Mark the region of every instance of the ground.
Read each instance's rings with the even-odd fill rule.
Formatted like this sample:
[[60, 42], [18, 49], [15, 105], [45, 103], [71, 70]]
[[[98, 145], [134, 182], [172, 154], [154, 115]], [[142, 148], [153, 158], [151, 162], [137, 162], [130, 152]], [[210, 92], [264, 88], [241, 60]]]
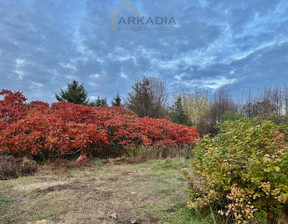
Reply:
[[106, 163], [99, 160], [92, 161], [89, 166], [70, 168], [49, 169], [47, 165], [41, 166], [38, 172], [32, 176], [21, 177], [13, 180], [0, 181], [0, 223], [67, 223], [71, 224], [88, 223], [144, 223], [192, 223], [199, 224], [210, 223], [201, 217], [197, 217], [190, 212], [185, 206], [187, 198], [187, 184], [180, 170], [188, 164], [184, 159], [167, 159], [165, 160], [153, 160], [143, 163], [133, 164], [121, 163], [116, 165], [114, 161]]

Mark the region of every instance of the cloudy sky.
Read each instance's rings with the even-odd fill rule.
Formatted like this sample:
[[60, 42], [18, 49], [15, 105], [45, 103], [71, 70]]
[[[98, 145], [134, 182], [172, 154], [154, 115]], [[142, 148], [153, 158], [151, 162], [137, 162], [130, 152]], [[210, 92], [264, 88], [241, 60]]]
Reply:
[[[99, 95], [111, 99], [118, 91], [124, 97], [130, 89], [133, 82], [144, 75], [158, 77], [166, 82], [171, 94], [184, 90], [188, 91], [198, 88], [205, 88], [212, 91], [222, 86], [228, 86], [235, 95], [247, 90], [256, 90], [265, 86], [278, 85], [288, 81], [288, 0], [246, 0], [238, 1], [216, 0], [130, 0], [129, 2], [143, 17], [174, 17], [177, 23], [172, 31], [127, 31], [111, 30], [111, 17], [113, 13], [124, 1], [114, 0], [0, 0], [0, 89], [21, 90], [31, 100], [55, 101], [54, 94], [75, 78], [83, 83], [92, 99]], [[116, 17], [116, 25], [120, 17], [136, 16], [126, 6]]]

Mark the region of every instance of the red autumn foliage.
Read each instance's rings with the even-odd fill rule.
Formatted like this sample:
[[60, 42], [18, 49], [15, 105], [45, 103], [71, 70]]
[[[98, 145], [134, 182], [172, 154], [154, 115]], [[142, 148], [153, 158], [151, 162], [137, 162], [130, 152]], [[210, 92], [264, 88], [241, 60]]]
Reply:
[[[188, 144], [194, 144], [199, 137], [196, 128], [172, 123], [164, 119], [154, 119], [147, 117], [139, 118], [130, 110], [120, 107], [96, 107], [80, 105], [65, 102], [53, 103], [51, 107], [47, 103], [39, 101], [34, 101], [28, 104], [25, 103], [26, 99], [21, 92], [12, 92], [8, 90], [2, 90], [0, 94], [4, 96], [3, 100], [0, 100], [0, 152], [4, 152], [17, 155], [22, 154], [45, 155], [65, 155], [79, 152], [82, 156], [88, 153], [99, 153], [116, 147], [119, 151], [125, 147], [129, 147], [133, 145], [150, 145], [155, 144], [159, 146], [180, 146]], [[80, 164], [86, 158], [79, 156]]]
[[13, 92], [9, 90], [3, 90], [1, 91], [0, 92], [0, 96], [1, 96], [5, 97], [0, 102], [0, 118], [4, 119], [4, 121], [11, 122], [18, 120], [22, 118], [26, 115], [27, 107], [24, 103], [27, 99], [23, 96], [22, 92], [16, 91], [18, 92]]

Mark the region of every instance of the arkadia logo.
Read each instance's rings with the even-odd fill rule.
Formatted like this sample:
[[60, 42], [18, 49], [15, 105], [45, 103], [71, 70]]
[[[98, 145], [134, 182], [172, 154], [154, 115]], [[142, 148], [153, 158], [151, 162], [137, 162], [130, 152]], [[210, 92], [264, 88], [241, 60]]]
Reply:
[[[175, 31], [177, 23], [176, 22], [175, 18], [172, 16], [153, 16], [146, 17], [141, 15], [131, 4], [126, 1], [124, 1], [124, 3], [113, 12], [112, 17], [112, 27], [111, 25], [112, 30], [125, 31]], [[116, 18], [117, 14], [118, 14], [126, 7], [137, 16], [131, 16], [123, 17]]]

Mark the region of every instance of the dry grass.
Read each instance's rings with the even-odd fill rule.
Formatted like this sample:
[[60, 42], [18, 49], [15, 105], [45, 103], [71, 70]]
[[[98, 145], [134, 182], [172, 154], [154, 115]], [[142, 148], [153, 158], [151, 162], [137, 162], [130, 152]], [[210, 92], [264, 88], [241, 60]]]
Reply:
[[191, 158], [193, 154], [194, 145], [188, 145], [181, 147], [174, 147], [168, 146], [159, 148], [159, 147], [154, 145], [152, 146], [139, 146], [137, 149], [133, 150], [127, 150], [124, 154], [124, 156], [129, 158], [131, 160], [137, 162], [144, 162], [149, 160], [153, 160], [171, 158]]
[[[12, 180], [0, 181], [0, 223], [67, 223], [71, 224], [75, 223], [131, 223], [131, 221], [136, 220], [140, 223], [208, 223], [204, 221], [200, 221], [191, 215], [190, 211], [185, 208], [185, 203], [187, 196], [187, 187], [184, 179], [181, 173], [181, 168], [186, 166], [187, 162], [183, 159], [167, 159], [165, 160], [154, 160], [143, 163], [135, 164], [124, 164], [116, 160], [115, 164], [111, 160], [105, 164], [99, 160], [92, 161], [90, 166], [56, 170], [50, 168], [53, 166], [40, 166], [39, 171], [33, 176], [22, 177], [17, 179]], [[117, 213], [118, 217], [117, 220], [108, 217], [113, 213]]]

